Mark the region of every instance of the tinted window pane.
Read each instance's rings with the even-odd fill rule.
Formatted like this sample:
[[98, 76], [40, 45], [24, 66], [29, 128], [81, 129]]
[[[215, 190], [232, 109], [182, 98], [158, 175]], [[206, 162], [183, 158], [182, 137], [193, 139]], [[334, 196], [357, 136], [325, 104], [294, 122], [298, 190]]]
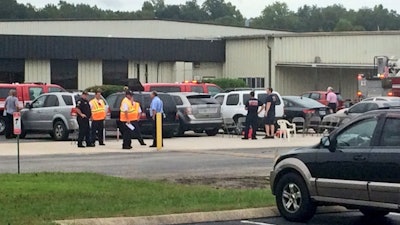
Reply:
[[370, 146], [370, 142], [371, 140], [377, 124], [377, 120], [375, 119], [368, 119], [359, 122], [351, 126], [337, 136], [337, 145], [339, 148], [356, 147], [365, 147]]
[[67, 89], [77, 89], [78, 87], [78, 60], [51, 60], [51, 83], [59, 85]]
[[229, 96], [228, 94], [226, 105], [237, 105], [239, 102], [239, 95], [237, 94], [230, 94]]
[[64, 90], [60, 88], [56, 87], [49, 87], [48, 91], [49, 93], [58, 92], [63, 92]]
[[9, 91], [13, 89], [14, 91], [15, 89], [13, 88], [0, 88], [0, 99], [4, 99], [8, 97]]
[[[171, 96], [167, 94], [158, 94], [159, 98], [163, 101], [163, 104], [164, 112], [169, 112], [176, 111], [176, 105], [172, 97], [173, 96]], [[150, 106], [150, 101], [148, 103]], [[150, 100], [150, 95], [149, 98]]]
[[257, 99], [258, 97], [258, 101], [259, 100], [263, 103], [267, 102], [266, 101], [267, 95], [266, 93], [264, 94], [258, 94]]
[[66, 105], [73, 105], [73, 101], [72, 96], [64, 95], [62, 97]]
[[40, 108], [44, 106], [45, 100], [47, 96], [42, 96], [38, 98], [32, 103], [32, 107], [35, 108]]
[[380, 144], [381, 142], [381, 146], [396, 146], [396, 147], [400, 146], [400, 128], [399, 130], [400, 124], [400, 119], [394, 118], [388, 118], [385, 123], [382, 134]]
[[211, 96], [213, 96], [217, 94], [222, 92], [223, 90], [217, 87], [213, 86], [207, 86], [208, 92]]
[[175, 101], [176, 105], [183, 105], [183, 101], [182, 101], [181, 97], [177, 96], [173, 96], [173, 97]]
[[245, 104], [250, 98], [250, 94], [243, 94], [243, 104]]
[[318, 93], [312, 93], [310, 96], [310, 98], [316, 100], [320, 100], [320, 94]]
[[150, 91], [165, 92], [165, 93], [172, 92], [181, 92], [181, 91], [180, 87], [176, 86], [152, 86], [151, 88], [150, 86]]
[[119, 61], [108, 60], [104, 60], [103, 63], [103, 84], [118, 85], [126, 85], [128, 80], [128, 61], [123, 60]]
[[23, 83], [24, 81], [25, 60], [13, 59], [0, 59], [0, 83], [15, 83], [13, 82]]
[[204, 93], [203, 88], [200, 86], [192, 86], [191, 89], [192, 92], [203, 93]]
[[54, 95], [49, 95], [46, 100], [45, 103], [44, 107], [52, 107], [59, 106], [59, 104], [58, 97]]

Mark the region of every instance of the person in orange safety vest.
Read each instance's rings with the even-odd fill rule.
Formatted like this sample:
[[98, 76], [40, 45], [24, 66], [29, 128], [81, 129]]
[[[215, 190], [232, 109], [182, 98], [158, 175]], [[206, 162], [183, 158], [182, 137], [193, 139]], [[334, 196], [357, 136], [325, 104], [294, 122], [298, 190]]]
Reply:
[[143, 140], [138, 122], [140, 118], [142, 111], [139, 103], [134, 101], [133, 93], [129, 91], [126, 91], [126, 97], [122, 100], [120, 110], [120, 121], [121, 127], [120, 125], [123, 141], [122, 149], [132, 149], [131, 142], [132, 134], [136, 137], [141, 145], [146, 145]]
[[95, 98], [94, 98], [89, 102], [91, 110], [92, 115], [91, 117], [92, 123], [91, 132], [91, 136], [92, 144], [94, 144], [96, 140], [96, 136], [99, 143], [99, 145], [105, 145], [104, 142], [104, 122], [106, 118], [106, 113], [107, 108], [105, 103], [101, 97], [101, 90], [97, 90], [95, 93]]

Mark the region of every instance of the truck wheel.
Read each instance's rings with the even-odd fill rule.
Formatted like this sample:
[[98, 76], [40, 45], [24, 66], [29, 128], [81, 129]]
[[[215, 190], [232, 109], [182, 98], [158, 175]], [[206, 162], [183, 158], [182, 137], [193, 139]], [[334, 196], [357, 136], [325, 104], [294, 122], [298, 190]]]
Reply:
[[282, 176], [278, 181], [276, 187], [276, 203], [279, 211], [282, 216], [289, 221], [298, 222], [305, 222], [312, 218], [315, 213], [316, 209], [316, 205], [312, 201], [309, 194], [307, 187], [303, 179], [298, 175], [294, 173], [289, 173]]
[[373, 209], [369, 208], [362, 208], [361, 207], [360, 212], [363, 214], [368, 217], [382, 217], [387, 216], [385, 215], [389, 214], [389, 212], [384, 210]]
[[3, 135], [5, 132], [5, 125], [6, 127], [5, 123], [5, 119], [2, 117], [0, 117], [0, 135]]
[[53, 130], [53, 139], [57, 141], [66, 140], [68, 139], [69, 133], [65, 125], [62, 121], [57, 121], [54, 123]]
[[214, 136], [218, 134], [219, 130], [218, 128], [216, 128], [209, 130], [205, 130], [206, 134], [209, 136]]

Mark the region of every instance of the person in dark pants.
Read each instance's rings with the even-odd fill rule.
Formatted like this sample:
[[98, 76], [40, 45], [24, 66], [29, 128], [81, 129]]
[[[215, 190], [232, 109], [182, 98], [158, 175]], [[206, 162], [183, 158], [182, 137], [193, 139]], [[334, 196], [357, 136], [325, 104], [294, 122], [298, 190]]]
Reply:
[[[140, 129], [138, 124], [136, 122], [136, 125], [132, 124], [133, 121], [137, 121], [139, 119], [139, 115], [140, 105], [133, 101], [133, 93], [129, 91], [126, 91], [125, 96], [121, 103], [120, 110], [120, 127], [123, 139], [123, 142], [122, 149], [132, 149], [131, 142], [132, 134], [137, 132], [136, 129]], [[140, 144], [144, 144], [143, 139], [142, 139], [138, 141], [142, 143]]]
[[[157, 134], [156, 129], [157, 119], [156, 114], [159, 113], [164, 113], [163, 108], [163, 103], [161, 99], [158, 96], [157, 92], [153, 91], [150, 95], [151, 99], [152, 99], [150, 107], [150, 116], [152, 117], [153, 123], [153, 133], [152, 131], [153, 139], [153, 144], [149, 147], [157, 147], [156, 142], [157, 144]], [[162, 145], [163, 147], [163, 142]], [[163, 116], [162, 117], [163, 119]]]
[[276, 94], [273, 94], [273, 89], [271, 88], [267, 88], [267, 93], [268, 95], [266, 99], [265, 108], [265, 130], [266, 134], [264, 138], [265, 139], [272, 139], [274, 138], [275, 128], [275, 106], [278, 98]]
[[246, 125], [243, 140], [247, 140], [248, 138], [249, 132], [250, 126], [253, 129], [252, 136], [251, 138], [254, 140], [257, 139], [256, 136], [256, 131], [258, 127], [258, 115], [262, 109], [260, 111], [260, 107], [264, 104], [256, 98], [255, 99], [255, 95], [254, 91], [250, 91], [250, 99], [246, 102], [245, 107], [245, 108], [248, 112], [246, 118]]
[[141, 130], [140, 126], [138, 122], [139, 122], [140, 116], [142, 112], [141, 108], [140, 103], [135, 101], [134, 96], [133, 94], [132, 97], [132, 104], [136, 114], [131, 122], [131, 123], [135, 128], [133, 131], [133, 136], [137, 139], [140, 144], [140, 145], [144, 146], [146, 145], [144, 142], [143, 138], [141, 134]]
[[16, 90], [13, 89], [9, 91], [9, 96], [6, 98], [4, 108], [5, 124], [5, 135], [6, 139], [10, 139], [15, 137], [15, 135], [13, 133], [14, 126], [13, 118], [13, 114], [14, 112], [18, 112], [19, 108], [18, 107], [18, 99], [16, 96]]
[[94, 98], [89, 102], [91, 110], [92, 117], [91, 138], [93, 145], [95, 145], [96, 137], [98, 138], [99, 144], [104, 146], [104, 123], [106, 116], [106, 107], [105, 103], [102, 99], [101, 96], [101, 92], [102, 91], [98, 90], [95, 93], [95, 98]]
[[79, 126], [78, 145], [79, 148], [84, 148], [83, 141], [85, 138], [86, 146], [87, 147], [93, 147], [95, 146], [91, 141], [90, 127], [89, 120], [91, 117], [91, 110], [90, 105], [87, 99], [88, 94], [85, 90], [84, 92], [82, 92], [81, 98], [76, 102], [77, 120]]

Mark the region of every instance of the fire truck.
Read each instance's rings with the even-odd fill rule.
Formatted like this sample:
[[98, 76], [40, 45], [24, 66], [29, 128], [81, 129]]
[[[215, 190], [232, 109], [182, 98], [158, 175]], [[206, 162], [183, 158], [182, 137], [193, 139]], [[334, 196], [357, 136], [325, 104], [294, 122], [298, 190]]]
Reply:
[[357, 100], [360, 101], [365, 98], [369, 97], [390, 96], [396, 96], [400, 97], [400, 59], [394, 58], [390, 58], [386, 56], [375, 56], [374, 59], [374, 68], [372, 74], [358, 74], [357, 78], [358, 82]]

